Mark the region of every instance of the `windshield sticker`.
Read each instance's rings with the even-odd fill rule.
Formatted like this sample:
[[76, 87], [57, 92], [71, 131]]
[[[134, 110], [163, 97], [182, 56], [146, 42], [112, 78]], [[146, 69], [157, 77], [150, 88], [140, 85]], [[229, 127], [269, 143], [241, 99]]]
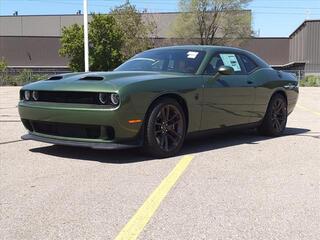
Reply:
[[187, 58], [194, 59], [196, 58], [199, 53], [200, 52], [189, 51], [187, 54]]
[[241, 71], [241, 68], [237, 59], [235, 55], [236, 54], [220, 54], [220, 56], [225, 66], [229, 66], [233, 68], [235, 72], [236, 71]]

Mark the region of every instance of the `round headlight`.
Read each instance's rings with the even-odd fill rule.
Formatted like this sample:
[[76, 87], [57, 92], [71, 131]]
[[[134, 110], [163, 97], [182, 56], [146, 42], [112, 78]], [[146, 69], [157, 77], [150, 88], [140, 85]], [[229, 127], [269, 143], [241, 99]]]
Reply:
[[24, 93], [24, 99], [28, 101], [30, 100], [31, 95], [30, 91], [26, 90]]
[[113, 93], [111, 95], [111, 101], [113, 105], [118, 105], [120, 101], [120, 99], [119, 94]]
[[102, 104], [106, 104], [108, 99], [108, 97], [107, 93], [99, 93], [99, 102]]
[[32, 93], [32, 97], [36, 102], [39, 98], [39, 93], [37, 91], [33, 91]]

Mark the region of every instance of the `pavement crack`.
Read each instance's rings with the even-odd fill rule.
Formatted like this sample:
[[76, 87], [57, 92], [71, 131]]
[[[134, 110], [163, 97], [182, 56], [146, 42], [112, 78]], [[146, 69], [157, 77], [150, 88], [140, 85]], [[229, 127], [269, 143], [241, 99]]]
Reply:
[[23, 141], [25, 140], [20, 139], [22, 140], [16, 140], [4, 142], [1, 142], [0, 145], [2, 145], [14, 143]]

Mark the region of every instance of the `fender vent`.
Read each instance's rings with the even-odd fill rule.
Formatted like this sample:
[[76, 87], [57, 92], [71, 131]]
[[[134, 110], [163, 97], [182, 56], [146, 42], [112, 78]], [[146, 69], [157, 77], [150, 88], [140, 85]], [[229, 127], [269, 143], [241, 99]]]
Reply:
[[60, 80], [64, 77], [62, 76], [53, 76], [47, 79], [48, 80]]
[[90, 75], [92, 76], [88, 75], [90, 76], [86, 76], [82, 78], [79, 79], [81, 80], [96, 81], [100, 81], [104, 79], [103, 77], [99, 76], [94, 76]]

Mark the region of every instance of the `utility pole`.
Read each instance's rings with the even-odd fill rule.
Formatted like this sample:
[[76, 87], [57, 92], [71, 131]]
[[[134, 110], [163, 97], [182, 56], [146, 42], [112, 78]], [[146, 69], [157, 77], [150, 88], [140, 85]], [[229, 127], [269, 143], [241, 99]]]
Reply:
[[89, 49], [88, 32], [88, 2], [89, 1], [85, 0], [83, 2], [83, 17], [84, 23], [83, 21], [84, 27], [84, 56], [85, 68], [85, 72], [89, 72]]

